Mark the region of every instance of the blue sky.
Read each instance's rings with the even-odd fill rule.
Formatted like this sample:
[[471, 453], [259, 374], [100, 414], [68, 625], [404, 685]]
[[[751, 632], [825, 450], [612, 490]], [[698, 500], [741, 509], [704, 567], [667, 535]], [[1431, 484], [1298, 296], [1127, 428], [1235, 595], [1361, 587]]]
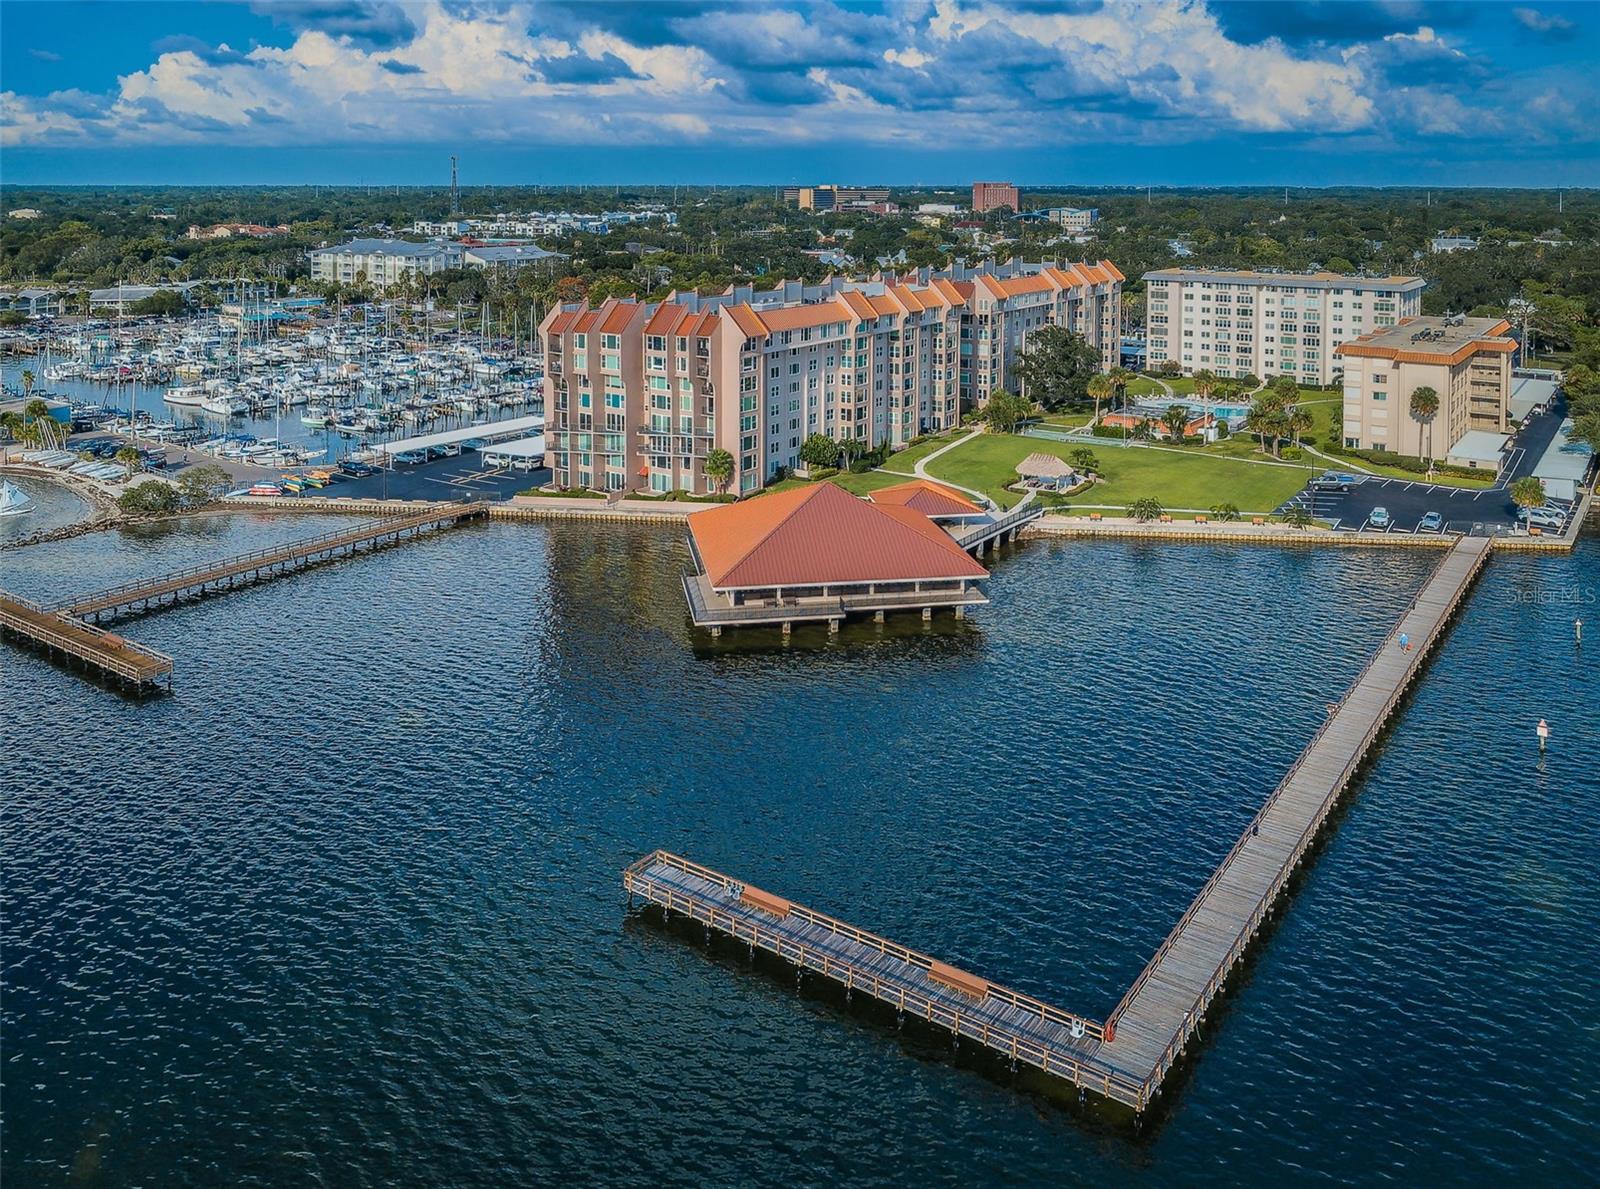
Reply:
[[189, 0], [6, 0], [0, 7], [0, 171], [8, 182], [438, 182], [457, 152], [464, 182], [962, 182], [989, 175], [1031, 184], [1600, 185], [1600, 5], [1563, 3], [1263, 2], [1232, 0], [901, 0], [806, 3], [411, 0]]

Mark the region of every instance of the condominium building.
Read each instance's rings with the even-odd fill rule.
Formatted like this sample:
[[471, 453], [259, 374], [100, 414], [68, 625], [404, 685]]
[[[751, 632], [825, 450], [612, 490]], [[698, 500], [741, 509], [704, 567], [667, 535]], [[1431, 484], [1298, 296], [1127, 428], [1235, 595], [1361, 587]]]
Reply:
[[974, 213], [981, 213], [1002, 207], [1017, 211], [1020, 205], [1018, 189], [1015, 184], [1007, 182], [974, 182], [971, 208]]
[[1158, 369], [1165, 361], [1176, 361], [1185, 375], [1205, 368], [1222, 377], [1291, 375], [1303, 385], [1333, 384], [1341, 364], [1334, 348], [1358, 336], [1419, 314], [1424, 281], [1418, 277], [1214, 270], [1175, 268], [1146, 273], [1149, 365]]
[[1120, 336], [1121, 273], [1110, 264], [987, 263], [895, 277], [833, 278], [816, 286], [784, 281], [769, 291], [737, 286], [720, 295], [674, 294], [658, 305], [611, 299], [592, 309], [585, 303], [554, 308], [541, 325], [550, 454], [557, 484], [606, 490], [711, 491], [718, 487], [703, 471], [710, 450], [727, 449], [736, 463], [730, 490], [743, 494], [757, 490], [782, 469], [798, 466], [800, 445], [813, 432], [872, 448], [884, 442], [899, 447], [920, 434], [958, 425], [963, 406], [976, 407], [995, 387], [1015, 388], [1014, 361], [1031, 331], [1050, 324], [1074, 328], [1100, 349], [1107, 369], [1115, 364]]
[[1100, 219], [1098, 208], [1053, 207], [1045, 209], [1044, 213], [1049, 222], [1062, 227], [1069, 232], [1080, 233], [1089, 231]]
[[[1344, 440], [1347, 447], [1391, 452], [1418, 457], [1448, 457], [1456, 443], [1474, 430], [1503, 436], [1509, 429], [1512, 358], [1517, 346], [1506, 320], [1457, 316], [1412, 318], [1341, 345], [1337, 350], [1343, 364], [1344, 402]], [[1411, 394], [1423, 387], [1432, 389], [1438, 398], [1438, 413], [1424, 422], [1411, 414]]]
[[307, 254], [310, 264], [312, 279], [354, 284], [362, 280], [380, 288], [393, 284], [417, 274], [427, 275], [463, 266], [463, 246], [439, 239], [421, 243], [390, 239], [357, 239], [344, 244], [311, 250]]

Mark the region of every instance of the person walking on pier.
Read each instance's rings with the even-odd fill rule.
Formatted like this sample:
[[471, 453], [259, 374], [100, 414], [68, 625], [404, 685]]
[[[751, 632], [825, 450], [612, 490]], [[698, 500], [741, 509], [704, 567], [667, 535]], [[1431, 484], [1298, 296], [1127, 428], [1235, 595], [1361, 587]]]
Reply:
[[1398, 645], [1402, 651], [1409, 651], [1410, 647], [1409, 635], [1403, 631], [1399, 634], [1398, 641]]

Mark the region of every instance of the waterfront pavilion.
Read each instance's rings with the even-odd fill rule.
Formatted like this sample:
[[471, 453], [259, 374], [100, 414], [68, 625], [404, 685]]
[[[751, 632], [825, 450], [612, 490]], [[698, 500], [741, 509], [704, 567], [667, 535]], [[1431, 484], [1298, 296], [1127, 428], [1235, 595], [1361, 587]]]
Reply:
[[963, 521], [970, 518], [986, 516], [986, 511], [955, 489], [933, 481], [919, 478], [873, 491], [868, 498], [879, 506], [898, 506], [908, 508], [936, 521]]
[[891, 610], [920, 610], [926, 620], [936, 608], [953, 608], [959, 617], [967, 607], [988, 602], [975, 584], [989, 573], [926, 514], [902, 503], [871, 503], [828, 483], [818, 483], [698, 512], [689, 517], [690, 540], [697, 571], [684, 576], [684, 587], [693, 622], [718, 634], [727, 626], [782, 626], [786, 632], [795, 622], [826, 622], [834, 630], [847, 614], [872, 613], [878, 620]]

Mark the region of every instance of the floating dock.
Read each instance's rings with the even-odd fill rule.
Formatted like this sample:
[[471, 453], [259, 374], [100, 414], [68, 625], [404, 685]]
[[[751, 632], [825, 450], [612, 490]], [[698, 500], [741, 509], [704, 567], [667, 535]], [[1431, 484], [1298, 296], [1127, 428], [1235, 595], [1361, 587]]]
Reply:
[[[792, 962], [981, 1044], [999, 1056], [1027, 1063], [1141, 1113], [1155, 1100], [1206, 1012], [1284, 892], [1286, 885], [1481, 570], [1493, 546], [1489, 538], [1459, 538], [1290, 769], [1120, 1001], [1103, 1022], [1047, 1004], [664, 851], [653, 852], [627, 868], [622, 879], [629, 894]], [[1398, 645], [1401, 632], [1411, 640], [1409, 650]]]
[[191, 597], [278, 577], [302, 568], [390, 544], [487, 515], [487, 502], [434, 504], [425, 509], [225, 559], [130, 582], [55, 603], [48, 609], [82, 619], [116, 618], [150, 610]]
[[15, 595], [0, 591], [0, 630], [37, 648], [80, 664], [98, 676], [143, 693], [164, 687], [170, 689], [174, 664], [171, 657], [57, 611], [53, 611]]

